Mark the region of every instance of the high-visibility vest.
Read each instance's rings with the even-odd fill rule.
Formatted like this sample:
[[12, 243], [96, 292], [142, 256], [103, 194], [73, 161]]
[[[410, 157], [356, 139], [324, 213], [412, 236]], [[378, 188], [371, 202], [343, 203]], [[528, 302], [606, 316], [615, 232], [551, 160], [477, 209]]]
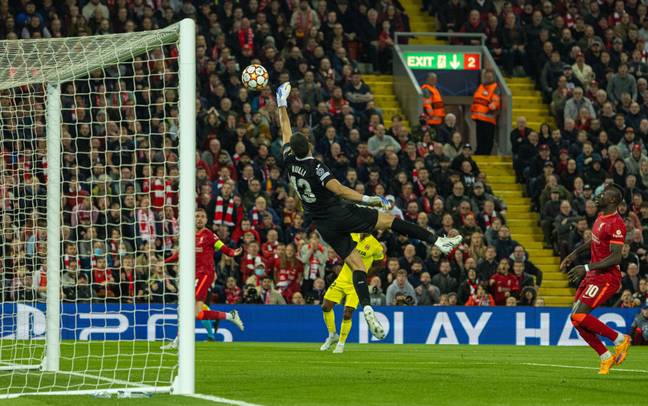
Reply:
[[495, 125], [497, 120], [497, 114], [500, 108], [500, 97], [495, 93], [497, 88], [497, 83], [494, 82], [488, 85], [480, 84], [480, 85], [475, 92], [473, 98], [473, 103], [471, 107], [471, 118], [476, 121], [478, 120], [488, 122]]
[[443, 101], [439, 91], [436, 87], [426, 83], [421, 86], [421, 89], [429, 91], [429, 96], [423, 98], [423, 109], [426, 116], [426, 121], [428, 125], [439, 125], [443, 122], [445, 115], [445, 110]]

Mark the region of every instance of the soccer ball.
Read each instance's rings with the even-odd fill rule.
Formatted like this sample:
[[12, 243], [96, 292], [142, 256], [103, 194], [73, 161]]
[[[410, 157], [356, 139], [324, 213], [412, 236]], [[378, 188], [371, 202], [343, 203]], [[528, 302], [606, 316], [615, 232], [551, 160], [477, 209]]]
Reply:
[[241, 77], [242, 82], [245, 87], [250, 90], [260, 90], [265, 89], [268, 85], [269, 79], [269, 75], [267, 71], [263, 66], [257, 64], [253, 64], [246, 67], [243, 71]]

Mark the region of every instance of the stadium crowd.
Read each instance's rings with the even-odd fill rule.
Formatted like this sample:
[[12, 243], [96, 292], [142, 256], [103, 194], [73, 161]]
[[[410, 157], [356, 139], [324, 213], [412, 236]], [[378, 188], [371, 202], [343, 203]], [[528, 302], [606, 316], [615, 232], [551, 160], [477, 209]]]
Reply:
[[[217, 278], [211, 300], [223, 303], [320, 303], [325, 290], [343, 264], [312, 231], [283, 175], [273, 90], [251, 93], [240, 86], [239, 70], [253, 61], [267, 67], [273, 87], [289, 79], [294, 85], [289, 110], [294, 129], [311, 136], [316, 153], [345, 184], [365, 193], [389, 195], [395, 203], [394, 213], [444, 234], [462, 234], [465, 242], [447, 257], [418, 241], [411, 241], [387, 232], [377, 236], [386, 247], [386, 260], [372, 269], [370, 280], [373, 305], [543, 305], [536, 295], [543, 275], [506, 228], [506, 205], [493, 194], [472, 157], [472, 147], [456, 129], [457, 118], [449, 113], [439, 128], [405, 128], [400, 117], [391, 117], [392, 128], [385, 128], [381, 111], [358, 69], [369, 65], [377, 72], [388, 71], [392, 32], [408, 30], [408, 19], [397, 1], [296, 1], [198, 2], [126, 0], [14, 2], [0, 0], [2, 38], [37, 38], [129, 32], [162, 27], [189, 16], [198, 22], [197, 205], [206, 209], [213, 229], [228, 246], [245, 248], [238, 259], [217, 254]], [[510, 4], [497, 11], [490, 1], [451, 1], [436, 9], [443, 29], [487, 33], [491, 50], [509, 74], [527, 72], [537, 78], [558, 114], [559, 128], [528, 129], [522, 118], [512, 137], [518, 179], [526, 184], [542, 216], [548, 243], [562, 254], [587, 237], [594, 206], [590, 199], [604, 182], [615, 181], [628, 187], [629, 242], [623, 268], [627, 273], [620, 305], [629, 306], [648, 291], [642, 221], [648, 214], [641, 190], [648, 171], [641, 134], [648, 134], [648, 120], [642, 117], [647, 85], [638, 74], [643, 71], [645, 52], [632, 41], [643, 43], [643, 19], [640, 6], [621, 15], [614, 1], [611, 8], [563, 7], [563, 2]], [[162, 261], [176, 247], [177, 164], [177, 83], [162, 71], [174, 69], [173, 50], [163, 50], [121, 67], [119, 80], [101, 80], [102, 72], [63, 88], [63, 148], [65, 208], [63, 219], [63, 294], [65, 300], [173, 301], [177, 268]], [[4, 300], [45, 298], [44, 137], [42, 101], [15, 98], [36, 106], [25, 120], [37, 125], [24, 127], [3, 108], [3, 224], [2, 243]], [[577, 72], [584, 71], [582, 53], [591, 73], [577, 86]], [[579, 106], [588, 98], [599, 120]], [[21, 127], [24, 137], [11, 136], [14, 127]], [[598, 41], [608, 50], [596, 51]], [[149, 74], [154, 80], [137, 80]], [[579, 85], [584, 97], [577, 99]]]

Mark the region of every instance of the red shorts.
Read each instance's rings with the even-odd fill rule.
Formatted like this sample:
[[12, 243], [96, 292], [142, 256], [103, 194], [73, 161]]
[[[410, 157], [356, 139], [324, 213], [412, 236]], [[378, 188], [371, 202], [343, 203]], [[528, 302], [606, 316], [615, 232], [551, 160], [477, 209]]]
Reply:
[[581, 282], [577, 290], [575, 297], [574, 302], [579, 301], [585, 304], [592, 309], [604, 304], [617, 293], [621, 285], [621, 280], [616, 272], [608, 272], [600, 274], [596, 274], [589, 272]]
[[207, 295], [214, 281], [215, 275], [214, 273], [197, 273], [196, 277], [195, 300], [198, 301], [205, 302], [207, 298]]

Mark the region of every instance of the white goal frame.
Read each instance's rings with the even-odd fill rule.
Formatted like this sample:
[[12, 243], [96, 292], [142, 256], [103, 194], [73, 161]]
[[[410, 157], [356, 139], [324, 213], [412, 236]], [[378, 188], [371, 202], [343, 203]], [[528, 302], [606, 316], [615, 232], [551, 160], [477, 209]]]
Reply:
[[[183, 255], [195, 252], [195, 171], [196, 89], [195, 22], [188, 18], [158, 32], [167, 39], [178, 40], [178, 70], [179, 154], [178, 158], [179, 170], [179, 249], [184, 254], [179, 257], [178, 288], [178, 334], [179, 340], [177, 373], [170, 386], [150, 386], [121, 380], [86, 374], [80, 371], [68, 371], [60, 369], [61, 345], [61, 259], [61, 158], [61, 84], [76, 78], [92, 69], [124, 62], [148, 51], [159, 44], [146, 40], [146, 35], [137, 38], [131, 47], [125, 47], [119, 55], [96, 52], [96, 59], [89, 59], [86, 64], [65, 66], [60, 69], [44, 64], [39, 79], [20, 73], [0, 85], [1, 90], [33, 83], [43, 83], [47, 89], [46, 117], [47, 167], [47, 288], [45, 354], [40, 365], [23, 365], [0, 361], [0, 369], [28, 370], [32, 369], [81, 377], [90, 377], [116, 385], [106, 389], [72, 390], [26, 392], [15, 394], [1, 394], [0, 399], [39, 395], [85, 395], [101, 392], [106, 393], [129, 392], [167, 392], [180, 395], [191, 395], [195, 393], [195, 299], [194, 295], [195, 275], [195, 255]], [[111, 36], [117, 38], [121, 34], [115, 34]], [[49, 40], [31, 40], [45, 42]]]

